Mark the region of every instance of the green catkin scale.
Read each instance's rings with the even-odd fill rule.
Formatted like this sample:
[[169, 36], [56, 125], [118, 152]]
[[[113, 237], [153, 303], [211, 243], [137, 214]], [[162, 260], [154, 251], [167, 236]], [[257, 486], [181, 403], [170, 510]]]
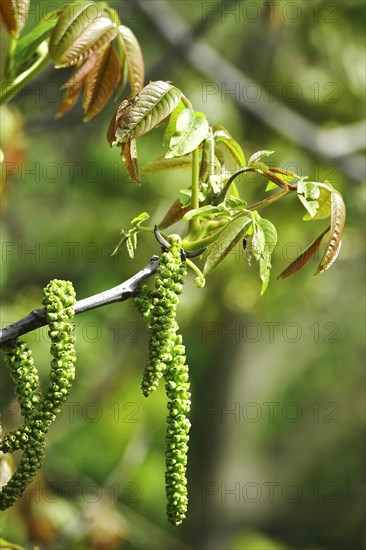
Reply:
[[52, 356], [50, 380], [44, 393], [40, 392], [37, 370], [34, 365], [31, 353], [24, 342], [17, 341], [6, 352], [6, 363], [10, 367], [23, 418], [23, 425], [18, 429], [5, 435], [0, 444], [0, 452], [12, 452], [18, 449], [23, 450], [23, 455], [15, 472], [7, 483], [2, 488], [0, 495], [0, 509], [4, 510], [13, 504], [16, 499], [20, 497], [33, 478], [40, 466], [44, 455], [46, 433], [67, 397], [75, 374], [75, 340], [73, 334], [74, 327], [71, 321], [74, 314], [75, 293], [71, 282], [56, 280], [52, 280], [44, 290], [44, 298], [43, 303], [46, 307], [49, 324], [49, 335], [51, 342], [51, 352]]
[[156, 276], [155, 283], [155, 289], [149, 294], [146, 285], [142, 287], [139, 294], [134, 301], [137, 308], [148, 321], [148, 327], [150, 332], [149, 355], [142, 383], [142, 388], [144, 395], [148, 395], [156, 388], [161, 377], [164, 376], [166, 393], [168, 398], [168, 407], [166, 445], [166, 467], [165, 480], [167, 500], [167, 514], [169, 521], [175, 525], [179, 525], [185, 517], [188, 503], [186, 471], [190, 423], [187, 415], [190, 410], [189, 374], [181, 335], [177, 334], [176, 310], [186, 275], [186, 266], [181, 257], [181, 238], [176, 235], [172, 235], [168, 238], [171, 246], [167, 251], [163, 252]]

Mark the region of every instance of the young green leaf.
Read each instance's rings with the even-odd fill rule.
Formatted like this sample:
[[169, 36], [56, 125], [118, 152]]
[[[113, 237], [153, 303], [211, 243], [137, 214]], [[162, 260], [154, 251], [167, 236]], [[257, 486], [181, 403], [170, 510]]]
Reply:
[[148, 84], [134, 96], [129, 100], [124, 100], [120, 105], [115, 116], [112, 120], [108, 134], [108, 138], [111, 145], [119, 145], [131, 139], [144, 135], [152, 129], [171, 113], [178, 103], [181, 96], [181, 91], [165, 81], [155, 81]]
[[253, 165], [253, 164], [258, 162], [264, 157], [269, 156], [275, 152], [273, 151], [266, 150], [262, 150], [253, 154], [250, 158], [247, 164], [248, 167]]
[[113, 45], [109, 45], [103, 53], [99, 55], [93, 67], [87, 74], [85, 81], [85, 85], [83, 107], [85, 115], [83, 120], [86, 122], [90, 120], [95, 116], [102, 111], [110, 98], [118, 81], [120, 68], [119, 59]]
[[184, 103], [181, 99], [175, 108], [170, 115], [168, 123], [164, 133], [163, 142], [163, 146], [169, 146], [170, 138], [175, 134], [176, 130], [176, 123], [179, 116], [186, 108]]
[[222, 230], [219, 237], [211, 249], [209, 249], [203, 272], [204, 276], [209, 275], [215, 268], [227, 255], [237, 243], [244, 235], [252, 222], [251, 218], [245, 215], [240, 215], [229, 222]]
[[208, 135], [209, 125], [205, 115], [201, 113], [193, 111], [189, 109], [184, 109], [179, 115], [176, 122], [176, 131], [172, 136], [169, 143], [170, 151], [166, 154], [166, 158], [171, 158], [177, 156], [181, 156], [189, 153], [196, 149]]
[[134, 94], [144, 87], [144, 63], [142, 53], [138, 42], [132, 31], [127, 27], [121, 24], [118, 28], [118, 38], [124, 52], [125, 58], [124, 60], [127, 65], [130, 84], [131, 93]]
[[57, 68], [70, 66], [87, 57], [94, 52], [99, 50], [114, 39], [117, 34], [117, 27], [114, 21], [101, 10], [105, 4], [84, 0], [80, 0], [76, 3], [66, 4], [63, 8], [58, 21], [51, 34], [49, 46], [49, 53]]
[[318, 199], [320, 195], [320, 190], [318, 186], [314, 183], [300, 180], [298, 183], [297, 189], [298, 197], [308, 212], [311, 218], [314, 218], [319, 208], [319, 204]]
[[29, 10], [30, 0], [1, 0], [0, 5], [0, 19], [6, 29], [14, 38], [18, 37], [26, 22]]
[[324, 219], [330, 217], [331, 213], [331, 204], [332, 188], [327, 188], [321, 187], [319, 188], [320, 194], [317, 200], [319, 207], [314, 216], [313, 217], [308, 213], [304, 214], [303, 220], [307, 221], [312, 220], [317, 220]]
[[128, 171], [132, 179], [138, 183], [140, 183], [138, 171], [136, 141], [134, 138], [124, 143], [123, 147], [123, 151], [122, 158], [126, 168]]
[[225, 145], [233, 159], [237, 163], [242, 167], [246, 166], [245, 156], [243, 150], [239, 144], [223, 126], [216, 125], [213, 126], [214, 138], [216, 142], [221, 142]]
[[272, 253], [277, 243], [277, 232], [275, 227], [268, 219], [260, 218], [257, 223], [263, 231], [265, 244], [265, 250], [270, 254]]
[[137, 228], [139, 228], [143, 222], [149, 219], [150, 217], [148, 213], [146, 212], [142, 212], [141, 214], [134, 218], [131, 222], [131, 226]]
[[341, 245], [341, 239], [345, 223], [346, 213], [345, 205], [342, 196], [337, 191], [333, 191], [331, 195], [331, 226], [329, 239], [323, 256], [318, 267], [316, 274], [321, 273], [329, 269], [336, 259], [339, 253]]
[[263, 255], [260, 257], [259, 262], [260, 278], [262, 282], [261, 291], [261, 295], [263, 295], [266, 290], [268, 286], [270, 275], [270, 271], [272, 267], [271, 264], [271, 254], [265, 251]]
[[316, 238], [317, 239], [296, 258], [291, 263], [276, 279], [284, 279], [301, 269], [304, 266], [315, 256], [319, 249], [324, 235], [330, 230], [329, 226], [325, 231], [322, 232], [320, 236]]
[[170, 170], [185, 168], [191, 167], [192, 163], [192, 160], [190, 156], [174, 157], [170, 159], [166, 159], [164, 155], [147, 164], [141, 169], [141, 173], [153, 173]]
[[259, 261], [263, 256], [265, 252], [266, 241], [264, 232], [261, 226], [256, 222], [252, 227], [252, 231], [249, 235], [247, 239], [247, 243], [246, 247], [248, 258], [248, 262], [250, 266], [252, 261]]

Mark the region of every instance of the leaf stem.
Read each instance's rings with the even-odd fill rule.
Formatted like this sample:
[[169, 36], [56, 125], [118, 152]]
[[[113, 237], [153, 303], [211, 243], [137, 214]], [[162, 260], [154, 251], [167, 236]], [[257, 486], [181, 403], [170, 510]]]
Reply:
[[34, 64], [27, 70], [19, 75], [11, 82], [4, 82], [1, 87], [0, 96], [0, 105], [1, 105], [7, 102], [19, 92], [29, 81], [33, 79], [35, 75], [39, 73], [48, 63], [50, 59], [48, 52], [48, 45], [46, 41], [45, 41], [40, 44], [37, 51], [41, 55]]
[[7, 56], [5, 65], [4, 74], [5, 78], [10, 79], [8, 80], [13, 79], [14, 75], [14, 55], [17, 43], [17, 39], [13, 36], [10, 36], [10, 38]]
[[[199, 151], [197, 147], [192, 153], [192, 178], [191, 201], [191, 209], [195, 209], [199, 208]], [[199, 221], [196, 219], [192, 219], [189, 223], [189, 232], [194, 233], [199, 233]]]
[[280, 199], [292, 191], [291, 189], [284, 189], [263, 200], [251, 205], [247, 207], [249, 211], [250, 210], [260, 210], [266, 207]]

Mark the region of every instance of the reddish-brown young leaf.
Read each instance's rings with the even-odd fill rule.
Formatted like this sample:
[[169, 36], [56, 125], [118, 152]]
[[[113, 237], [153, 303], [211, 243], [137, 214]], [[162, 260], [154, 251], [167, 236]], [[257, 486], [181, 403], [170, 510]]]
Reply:
[[299, 270], [303, 267], [315, 256], [319, 249], [323, 238], [325, 234], [329, 231], [330, 227], [329, 227], [319, 235], [316, 240], [292, 262], [276, 279], [284, 279], [293, 274]]
[[76, 67], [68, 81], [62, 86], [63, 94], [56, 118], [59, 118], [63, 116], [71, 110], [75, 104], [80, 94], [82, 87], [87, 76], [95, 64], [98, 57], [97, 52], [89, 57], [83, 62], [79, 63]]
[[84, 0], [79, 0], [75, 3], [66, 4], [63, 8], [57, 23], [51, 34], [49, 46], [49, 53], [57, 68], [70, 66], [98, 51], [115, 38], [117, 34], [117, 25], [108, 15], [108, 13], [103, 11], [104, 3], [91, 2]]
[[25, 24], [28, 14], [29, 10], [30, 0], [1, 0], [0, 5], [0, 19], [8, 32], [14, 37], [18, 37]]
[[132, 139], [123, 144], [123, 149], [122, 158], [126, 168], [128, 170], [129, 174], [134, 181], [140, 183], [138, 172], [137, 158], [136, 143], [136, 139]]
[[339, 253], [341, 245], [341, 239], [345, 225], [346, 213], [345, 205], [343, 199], [339, 193], [333, 190], [331, 197], [331, 221], [330, 236], [323, 256], [318, 267], [316, 274], [321, 273], [329, 269], [336, 259]]
[[84, 121], [85, 123], [101, 112], [112, 95], [115, 87], [119, 79], [120, 65], [118, 56], [112, 44], [107, 47], [107, 49], [99, 55], [97, 60], [90, 72], [88, 72], [85, 81], [85, 86], [83, 104], [84, 114], [85, 112]]
[[[131, 91], [131, 95], [137, 93], [144, 85], [144, 63], [142, 53], [138, 42], [132, 31], [127, 27], [121, 24], [118, 28], [118, 38], [120, 41], [124, 54], [124, 61], [127, 65]], [[120, 87], [120, 92], [122, 91]]]
[[181, 220], [186, 213], [190, 210], [190, 206], [186, 207], [182, 207], [182, 204], [178, 198], [171, 206], [161, 221], [158, 225], [159, 229], [164, 229], [174, 224]]

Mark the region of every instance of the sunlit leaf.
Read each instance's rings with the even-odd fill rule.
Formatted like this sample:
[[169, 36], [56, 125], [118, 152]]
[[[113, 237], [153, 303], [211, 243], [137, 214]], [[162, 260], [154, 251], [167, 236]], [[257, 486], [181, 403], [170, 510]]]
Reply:
[[150, 216], [147, 212], [143, 212], [140, 214], [131, 221], [131, 226], [137, 228], [135, 227], [139, 228], [142, 223], [150, 218]]
[[316, 212], [313, 217], [308, 213], [304, 214], [303, 220], [307, 221], [312, 220], [317, 220], [324, 219], [330, 217], [331, 213], [331, 201], [332, 191], [333, 190], [321, 187], [319, 188], [320, 194], [317, 200], [319, 206]]
[[209, 275], [215, 268], [227, 255], [243, 236], [252, 222], [252, 219], [245, 215], [241, 215], [228, 223], [222, 230], [219, 237], [211, 249], [209, 249], [203, 272], [204, 276]]
[[17, 38], [24, 26], [27, 19], [30, 4], [30, 0], [1, 0], [0, 5], [0, 19], [6, 29], [13, 37]]
[[130, 100], [124, 100], [120, 105], [108, 131], [108, 138], [111, 146], [121, 144], [128, 140], [144, 135], [152, 129], [172, 112], [180, 100], [181, 94], [180, 90], [168, 83], [163, 81], [155, 81], [148, 84]]
[[63, 93], [56, 117], [59, 118], [69, 112], [75, 104], [79, 96], [84, 83], [88, 74], [93, 68], [97, 61], [98, 54], [96, 53], [88, 57], [85, 61], [80, 63], [77, 65], [68, 81], [62, 86]]
[[171, 138], [176, 131], [176, 125], [177, 119], [181, 113], [183, 111], [187, 108], [186, 107], [184, 103], [181, 99], [175, 108], [170, 115], [168, 123], [164, 133], [163, 141], [163, 145], [165, 146], [169, 146], [169, 143]]
[[329, 240], [328, 240], [324, 254], [321, 260], [316, 273], [317, 274], [321, 273], [329, 269], [336, 259], [339, 253], [341, 245], [341, 239], [345, 223], [346, 213], [345, 205], [342, 196], [337, 192], [333, 190], [331, 197], [331, 223]]
[[164, 155], [147, 164], [141, 169], [141, 173], [153, 173], [162, 171], [178, 169], [191, 167], [192, 163], [191, 156], [174, 157], [172, 158], [166, 159]]
[[104, 3], [91, 2], [84, 0], [80, 0], [76, 3], [66, 4], [63, 8], [58, 21], [50, 37], [49, 50], [50, 55], [57, 68], [73, 65], [101, 48], [113, 40], [117, 34], [117, 25], [103, 11]]
[[136, 141], [133, 139], [124, 143], [123, 149], [123, 153], [122, 158], [126, 168], [128, 170], [129, 174], [134, 181], [140, 182], [138, 173], [137, 156], [136, 145]]
[[213, 127], [214, 136], [215, 140], [223, 143], [227, 148], [230, 154], [236, 163], [238, 163], [243, 168], [246, 164], [244, 152], [239, 144], [224, 127], [217, 125]]
[[264, 157], [269, 156], [275, 152], [273, 151], [266, 150], [262, 150], [253, 154], [250, 158], [247, 164], [248, 167], [258, 162]]
[[144, 62], [140, 46], [133, 32], [127, 27], [121, 24], [118, 28], [118, 37], [125, 55], [125, 61], [128, 71], [131, 93], [134, 94], [144, 87]]
[[330, 230], [329, 226], [325, 231], [324, 230], [318, 238], [305, 250], [296, 258], [291, 263], [277, 278], [280, 279], [284, 279], [301, 269], [304, 266], [316, 255], [320, 247], [324, 235]]
[[266, 243], [265, 236], [264, 232], [262, 228], [259, 224], [253, 225], [253, 229], [252, 233], [248, 236], [247, 241], [246, 249], [248, 257], [248, 263], [251, 264], [251, 261], [259, 261], [261, 257], [263, 257], [265, 250]]
[[314, 219], [319, 208], [319, 204], [318, 199], [320, 195], [320, 188], [316, 183], [304, 181], [299, 181], [297, 188], [298, 197], [308, 212], [311, 218]]
[[263, 232], [264, 236], [265, 244], [265, 250], [270, 254], [272, 253], [277, 243], [277, 232], [275, 227], [268, 219], [260, 218], [257, 223], [261, 228]]
[[102, 111], [112, 95], [119, 78], [120, 65], [118, 56], [113, 46], [111, 44], [98, 58], [90, 72], [87, 73], [85, 84], [83, 107], [85, 115], [84, 122], [91, 120], [95, 116]]
[[169, 143], [170, 151], [166, 154], [166, 158], [170, 158], [174, 156], [179, 156], [187, 154], [191, 152], [197, 148], [207, 136], [209, 128], [209, 125], [205, 115], [201, 113], [195, 112], [190, 109], [184, 109], [179, 115], [176, 122], [176, 131], [172, 136]]
[[259, 260], [259, 264], [260, 278], [262, 282], [261, 291], [261, 295], [263, 295], [266, 290], [267, 289], [270, 277], [271, 267], [272, 269], [271, 262], [271, 254], [268, 252], [264, 252], [264, 253]]
[[277, 187], [279, 186], [275, 183], [271, 181], [268, 181], [267, 185], [265, 189], [266, 192], [271, 190], [279, 188]]

